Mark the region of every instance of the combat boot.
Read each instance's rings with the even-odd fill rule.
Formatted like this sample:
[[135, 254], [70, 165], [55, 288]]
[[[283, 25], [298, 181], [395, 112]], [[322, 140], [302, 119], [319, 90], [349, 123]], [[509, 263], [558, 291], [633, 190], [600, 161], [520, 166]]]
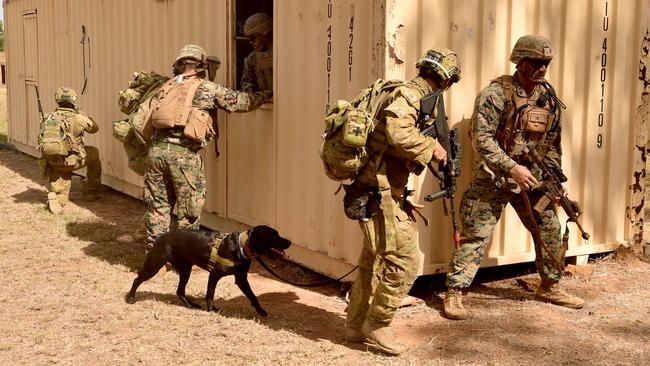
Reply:
[[372, 321], [366, 320], [361, 328], [361, 332], [364, 337], [366, 342], [376, 347], [382, 351], [390, 355], [398, 355], [406, 350], [406, 346], [398, 342], [389, 325], [386, 325]]
[[548, 280], [550, 279], [543, 279], [540, 286], [535, 294], [535, 298], [538, 300], [551, 303], [557, 305], [575, 309], [581, 309], [584, 305], [584, 299], [564, 293], [559, 287], [558, 281]]
[[361, 343], [366, 341], [366, 339], [360, 329], [356, 329], [347, 325], [346, 324], [344, 334], [344, 338], [347, 342], [356, 343]]
[[54, 214], [58, 214], [62, 213], [63, 209], [62, 205], [59, 201], [55, 192], [49, 192], [47, 198], [48, 196], [48, 200], [47, 204], [49, 211], [53, 213]]
[[464, 307], [462, 303], [462, 293], [460, 289], [456, 288], [449, 287], [445, 296], [444, 303], [444, 311], [445, 315], [448, 319], [461, 320], [467, 318], [467, 312]]

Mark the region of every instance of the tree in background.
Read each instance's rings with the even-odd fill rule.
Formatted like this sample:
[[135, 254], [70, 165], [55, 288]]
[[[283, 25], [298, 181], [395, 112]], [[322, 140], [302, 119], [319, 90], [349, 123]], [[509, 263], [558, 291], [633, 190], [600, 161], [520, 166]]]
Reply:
[[0, 20], [0, 52], [3, 52], [4, 50], [4, 25], [2, 20]]

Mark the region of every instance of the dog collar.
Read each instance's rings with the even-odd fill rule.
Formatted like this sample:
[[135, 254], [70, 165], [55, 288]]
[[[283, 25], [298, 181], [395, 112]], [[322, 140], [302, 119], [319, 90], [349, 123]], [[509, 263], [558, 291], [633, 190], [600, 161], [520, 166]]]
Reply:
[[239, 234], [238, 238], [238, 242], [240, 250], [240, 254], [241, 254], [243, 258], [251, 259], [258, 256], [256, 254], [252, 252], [249, 246], [249, 238], [248, 231], [244, 231]]

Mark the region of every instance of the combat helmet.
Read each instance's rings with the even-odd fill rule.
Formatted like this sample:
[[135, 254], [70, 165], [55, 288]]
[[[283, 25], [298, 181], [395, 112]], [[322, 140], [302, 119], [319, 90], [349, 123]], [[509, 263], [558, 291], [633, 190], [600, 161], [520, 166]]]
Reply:
[[74, 107], [76, 106], [76, 102], [77, 94], [75, 90], [71, 88], [67, 87], [59, 87], [55, 93], [55, 102], [60, 106], [66, 105], [70, 105]]
[[204, 65], [206, 61], [206, 53], [205, 49], [197, 45], [193, 44], [187, 44], [181, 48], [174, 64], [176, 64], [180, 61], [187, 58], [192, 59], [198, 62], [202, 65]]
[[244, 24], [243, 29], [244, 35], [247, 37], [257, 34], [265, 35], [271, 33], [272, 29], [272, 17], [266, 13], [260, 12], [261, 13], [256, 13], [247, 18]]
[[417, 62], [416, 65], [417, 69], [423, 68], [432, 70], [444, 80], [450, 79], [453, 82], [458, 82], [461, 78], [461, 63], [456, 53], [448, 49], [434, 47], [426, 52]]
[[524, 59], [528, 59], [553, 60], [554, 52], [550, 42], [547, 38], [537, 35], [524, 35], [517, 40], [511, 52], [510, 61], [517, 64]]

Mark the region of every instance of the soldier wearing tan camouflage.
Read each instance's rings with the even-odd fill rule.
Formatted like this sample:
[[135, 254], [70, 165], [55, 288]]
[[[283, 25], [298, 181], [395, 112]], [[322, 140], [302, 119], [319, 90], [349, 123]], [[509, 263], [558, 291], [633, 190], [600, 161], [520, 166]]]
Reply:
[[461, 249], [453, 254], [446, 280], [448, 289], [444, 302], [444, 312], [449, 319], [464, 319], [468, 314], [462, 303], [461, 289], [466, 288], [470, 285], [480, 265], [486, 247], [505, 205], [511, 204], [528, 230], [532, 232], [539, 232], [542, 243], [535, 239], [536, 265], [542, 281], [536, 295], [537, 299], [572, 308], [582, 308], [584, 301], [559, 290], [558, 283], [562, 275], [562, 263], [566, 249], [561, 240], [561, 226], [557, 216], [555, 204], [551, 203], [538, 212], [531, 209], [544, 195], [537, 187], [542, 178], [540, 169], [529, 161], [523, 153], [528, 143], [534, 143], [537, 151], [547, 164], [560, 167], [561, 161], [561, 101], [550, 94], [556, 94], [544, 78], [553, 56], [553, 50], [548, 39], [534, 35], [525, 35], [517, 41], [512, 51], [510, 60], [517, 65], [514, 75], [505, 75], [494, 80], [477, 96], [470, 126], [471, 141], [475, 152], [472, 181], [463, 195], [459, 209], [462, 223]]
[[44, 121], [54, 118], [60, 118], [68, 123], [70, 136], [69, 140], [70, 150], [68, 156], [42, 156], [39, 161], [43, 175], [49, 178], [47, 207], [51, 213], [60, 214], [68, 201], [71, 185], [72, 172], [87, 166], [87, 178], [84, 183], [83, 192], [84, 200], [97, 200], [97, 191], [101, 184], [101, 163], [98, 148], [91, 146], [84, 146], [83, 136], [85, 132], [96, 133], [99, 129], [98, 124], [84, 112], [78, 108], [76, 103], [77, 95], [74, 89], [66, 87], [61, 87], [55, 92], [56, 109], [45, 116]]
[[[206, 63], [206, 51], [197, 45], [186, 45], [181, 50], [173, 66], [175, 76], [159, 89], [150, 117], [154, 128], [151, 145], [145, 164], [145, 183], [144, 200], [147, 206], [145, 217], [147, 228], [147, 246], [151, 247], [157, 237], [170, 229], [171, 213], [175, 205], [179, 228], [199, 228], [199, 221], [206, 195], [206, 182], [202, 158], [199, 152], [215, 136], [216, 110], [222, 109], [228, 112], [246, 112], [258, 108], [270, 94], [269, 91], [258, 93], [240, 93], [213, 82], [201, 79], [199, 75], [205, 75]], [[175, 105], [164, 100], [179, 100]]]
[[256, 13], [247, 18], [244, 24], [244, 35], [248, 37], [254, 49], [244, 60], [243, 71], [241, 81], [241, 89], [247, 92], [254, 91], [273, 90], [273, 52], [272, 17], [265, 13]]
[[[410, 173], [418, 174], [431, 162], [446, 161], [447, 153], [434, 138], [422, 135], [415, 125], [421, 98], [439, 89], [445, 90], [460, 79], [460, 65], [456, 54], [446, 49], [431, 49], [416, 64], [420, 75], [392, 91], [380, 107], [376, 126], [370, 135], [366, 145], [371, 155], [368, 164], [360, 170], [351, 187], [346, 187], [346, 201], [351, 191], [374, 192], [381, 197], [380, 203], [374, 205], [368, 204], [368, 210], [376, 210], [359, 222], [364, 238], [364, 244], [358, 262], [358, 275], [351, 291], [346, 323], [345, 337], [347, 341], [371, 343], [384, 352], [394, 355], [400, 354], [406, 349], [391, 332], [390, 325], [395, 313], [414, 282], [420, 259], [416, 228], [412, 216], [413, 207], [423, 207], [405, 200], [403, 195]], [[375, 163], [382, 152], [378, 167]]]

